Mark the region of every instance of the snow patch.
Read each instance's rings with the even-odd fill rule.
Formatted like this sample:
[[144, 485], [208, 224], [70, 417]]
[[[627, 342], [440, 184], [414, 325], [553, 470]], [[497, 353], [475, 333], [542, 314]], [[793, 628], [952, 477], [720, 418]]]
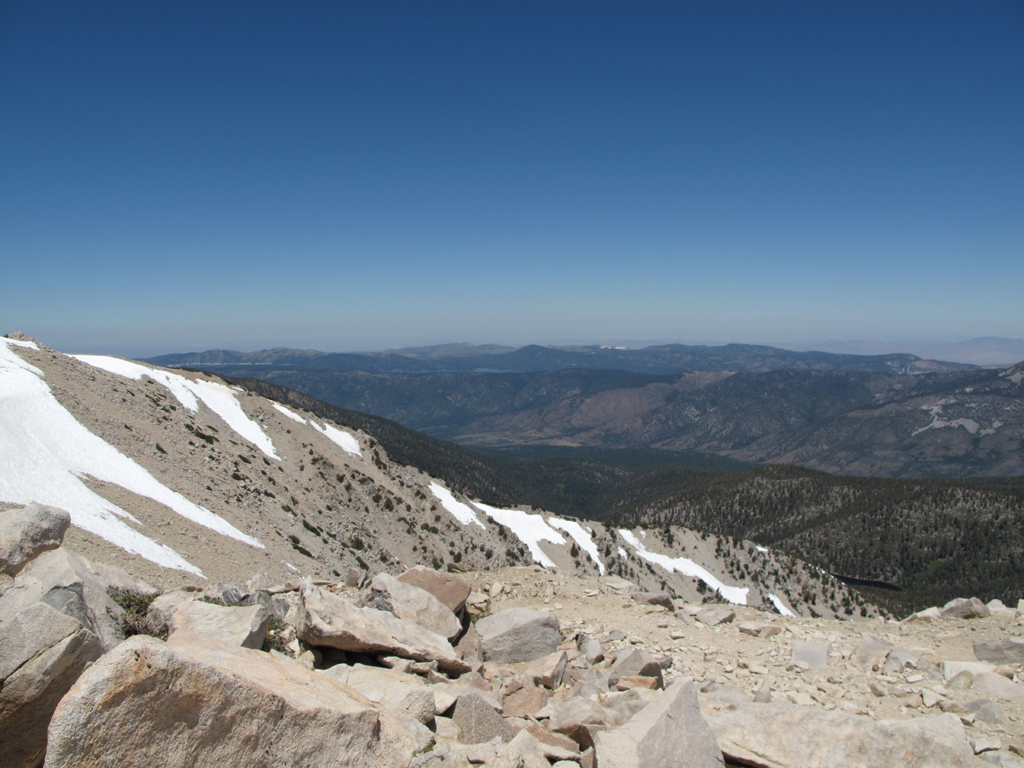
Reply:
[[435, 497], [441, 502], [442, 506], [458, 520], [462, 525], [475, 524], [486, 529], [486, 526], [480, 521], [472, 508], [465, 504], [455, 499], [452, 493], [435, 482], [431, 482], [430, 490]]
[[794, 617], [797, 615], [785, 605], [780, 598], [773, 594], [769, 594], [769, 598], [783, 617]]
[[768, 553], [769, 549], [766, 547], [755, 545], [755, 549], [759, 552], [764, 553]]
[[305, 419], [278, 402], [272, 402], [273, 407], [288, 418], [305, 425], [307, 423]]
[[665, 555], [650, 552], [630, 530], [620, 529], [619, 533], [636, 551], [640, 557], [669, 571], [676, 571], [685, 576], [699, 579], [714, 589], [728, 602], [741, 605], [746, 605], [749, 588], [731, 587], [725, 585], [704, 568], [698, 565], [691, 560], [683, 557], [671, 558]]
[[628, 554], [624, 548], [620, 546], [618, 547], [617, 548], [618, 554], [624, 559], [628, 559]]
[[40, 350], [36, 343], [28, 341], [23, 341], [5, 337], [3, 340], [7, 344], [21, 347], [36, 350]]
[[90, 355], [71, 355], [76, 359], [111, 373], [135, 380], [147, 376], [168, 388], [184, 408], [197, 413], [200, 400], [224, 421], [235, 432], [254, 445], [271, 458], [279, 460], [272, 442], [258, 424], [249, 419], [241, 407], [232, 389], [222, 384], [200, 380], [193, 381], [180, 375], [113, 357]]
[[473, 505], [482, 511], [498, 523], [510, 529], [528, 548], [535, 561], [539, 562], [545, 567], [556, 568], [555, 564], [543, 551], [539, 545], [539, 541], [548, 541], [552, 543], [564, 545], [566, 540], [545, 522], [543, 516], [539, 514], [531, 514], [521, 510], [505, 510], [489, 506], [480, 502], [473, 502]]
[[580, 548], [587, 552], [593, 562], [598, 566], [600, 574], [604, 575], [605, 570], [604, 565], [599, 556], [598, 550], [589, 533], [590, 529], [586, 529], [577, 522], [551, 517], [547, 522], [552, 527], [566, 532], [576, 543]]
[[164, 486], [140, 466], [84, 427], [55, 399], [40, 370], [23, 361], [5, 343], [0, 347], [0, 500], [17, 504], [39, 503], [66, 509], [71, 515], [73, 524], [123, 549], [165, 567], [202, 575], [201, 571], [168, 546], [157, 543], [127, 524], [125, 520], [141, 525], [132, 515], [90, 490], [82, 480], [87, 476], [114, 484], [163, 504], [182, 516], [214, 531], [262, 549], [261, 543], [237, 530], [224, 519]]
[[326, 421], [323, 427], [310, 420], [310, 425], [348, 453], [355, 456], [362, 458], [359, 444], [357, 440], [353, 435], [338, 429]]

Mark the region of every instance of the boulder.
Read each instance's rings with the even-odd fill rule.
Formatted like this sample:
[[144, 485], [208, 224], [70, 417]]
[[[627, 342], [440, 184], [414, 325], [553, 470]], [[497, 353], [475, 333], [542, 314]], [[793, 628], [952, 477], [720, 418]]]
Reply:
[[620, 594], [625, 594], [640, 591], [638, 586], [634, 583], [615, 575], [608, 575], [599, 578], [599, 581], [611, 590]]
[[507, 717], [520, 717], [524, 718], [534, 715], [548, 703], [548, 695], [543, 689], [531, 686], [527, 686], [507, 695], [502, 702], [502, 716]]
[[826, 669], [828, 662], [828, 658], [831, 651], [831, 644], [827, 642], [796, 642], [792, 644], [791, 657], [791, 663], [796, 664], [803, 663], [814, 669]]
[[[717, 711], [705, 708], [704, 713], [726, 758], [738, 764], [782, 768], [831, 768], [835, 766], [899, 766], [903, 768], [968, 768], [974, 766], [974, 757], [963, 726], [958, 717], [948, 714], [902, 721], [874, 719], [840, 710], [826, 711], [818, 707], [797, 705], [782, 701], [758, 704], [734, 701]], [[705, 703], [714, 702], [710, 695]]]
[[964, 706], [967, 712], [975, 714], [977, 719], [984, 722], [995, 725], [1009, 725], [1009, 721], [1002, 707], [997, 703], [988, 699], [980, 699], [965, 703]]
[[973, 675], [985, 672], [993, 672], [997, 669], [992, 664], [985, 662], [947, 661], [943, 661], [941, 666], [943, 678], [948, 681], [965, 671]]
[[687, 679], [679, 679], [624, 725], [616, 729], [597, 733], [595, 740], [595, 768], [667, 768], [684, 765], [690, 768], [714, 768], [724, 766], [724, 761], [713, 732], [701, 714], [696, 691], [692, 681]]
[[301, 588], [301, 602], [296, 629], [299, 638], [310, 645], [331, 647], [347, 651], [393, 655], [418, 661], [437, 661], [441, 669], [460, 674], [470, 670], [470, 666], [459, 658], [446, 639], [406, 619], [400, 619], [387, 612], [369, 608], [360, 608], [340, 596], [322, 591], [312, 583], [312, 579], [306, 579]]
[[520, 608], [513, 608], [482, 618], [476, 622], [476, 630], [480, 637], [480, 648], [486, 661], [503, 662], [530, 661], [555, 652], [560, 642], [559, 620], [550, 612]]
[[268, 654], [223, 643], [208, 637], [197, 643], [186, 637], [164, 643], [147, 636], [134, 636], [100, 659], [84, 674], [59, 704], [50, 725], [45, 768], [90, 765], [150, 768], [155, 765], [234, 766], [242, 768], [260, 768], [284, 765], [323, 766], [408, 766], [414, 743], [397, 719], [346, 686], [292, 662], [279, 660]]
[[1024, 663], [1024, 637], [1016, 637], [1008, 636], [997, 640], [990, 640], [974, 644], [974, 651], [977, 658], [982, 661], [998, 664], [1007, 664]]
[[43, 552], [60, 547], [70, 523], [70, 514], [64, 510], [34, 503], [22, 508], [0, 513], [0, 572], [12, 576], [17, 575], [25, 565]]
[[900, 623], [921, 622], [928, 622], [935, 621], [942, 618], [941, 609], [934, 606], [912, 614], [905, 619]]
[[62, 547], [44, 552], [28, 563], [15, 578], [14, 584], [0, 596], [0, 617], [12, 615], [37, 602], [44, 602], [59, 611], [74, 618], [99, 638], [104, 650], [109, 650], [124, 639], [119, 619], [123, 612], [107, 593], [108, 583], [95, 571], [90, 563], [80, 556]]
[[233, 606], [245, 603], [250, 597], [249, 590], [243, 585], [227, 583], [216, 583], [203, 590], [203, 597], [209, 601], [222, 604], [225, 606]]
[[661, 592], [657, 593], [645, 592], [632, 593], [632, 599], [636, 602], [643, 604], [655, 605], [663, 607], [670, 611], [674, 611], [674, 605], [671, 596], [667, 593]]
[[663, 687], [663, 676], [660, 661], [655, 657], [643, 650], [637, 649], [623, 654], [613, 666], [611, 670], [608, 682], [610, 687], [615, 687], [621, 678], [639, 676], [656, 678], [658, 689]]
[[197, 593], [180, 590], [175, 590], [157, 596], [150, 604], [147, 611], [147, 618], [153, 627], [167, 627], [175, 610], [182, 604], [196, 599]]
[[357, 664], [351, 666], [339, 664], [319, 673], [345, 684], [357, 691], [368, 699], [392, 710], [397, 707], [412, 693], [424, 690], [431, 694], [431, 707], [435, 707], [433, 693], [420, 676], [384, 668]]
[[852, 658], [853, 662], [857, 665], [874, 669], [880, 669], [887, 655], [892, 650], [893, 645], [869, 634], [860, 644]]
[[197, 601], [188, 601], [179, 605], [172, 615], [167, 627], [172, 635], [180, 632], [201, 636], [212, 637], [228, 644], [253, 649], [260, 649], [266, 637], [270, 616], [268, 611], [260, 604], [246, 607], [228, 607]]
[[775, 624], [765, 622], [745, 621], [736, 625], [738, 630], [742, 633], [758, 637], [765, 638], [773, 636], [781, 633], [782, 628]]
[[977, 598], [963, 599], [965, 598], [956, 598], [945, 605], [940, 611], [941, 617], [945, 619], [962, 619], [985, 618], [989, 616], [990, 612], [986, 605]]
[[90, 663], [101, 656], [102, 651], [99, 639], [75, 619], [59, 612], [45, 603], [36, 602], [0, 624], [0, 752], [2, 765], [14, 768], [39, 765], [46, 747], [47, 727], [55, 707]]
[[597, 639], [589, 637], [585, 637], [579, 645], [579, 649], [590, 666], [604, 660], [604, 650], [602, 645]]
[[471, 689], [465, 689], [457, 699], [452, 719], [460, 727], [460, 741], [469, 744], [485, 743], [497, 737], [508, 743], [514, 736], [514, 730], [479, 693]]
[[974, 675], [970, 690], [982, 698], [1005, 700], [1015, 700], [1024, 699], [1024, 686], [1017, 684], [995, 672], [983, 672]]
[[624, 721], [620, 713], [604, 707], [592, 698], [573, 697], [565, 700], [549, 702], [553, 705], [553, 711], [549, 723], [550, 730], [567, 735], [578, 743], [575, 733], [578, 728], [585, 725], [614, 726], [621, 725]]
[[465, 605], [471, 591], [470, 585], [458, 577], [447, 573], [443, 573], [421, 566], [415, 566], [399, 576], [397, 580], [424, 590], [429, 593], [455, 614], [460, 613]]
[[456, 639], [463, 627], [453, 612], [428, 591], [412, 584], [403, 582], [386, 573], [380, 573], [371, 580], [371, 588], [387, 594], [394, 614], [400, 618], [414, 621], [421, 626], [449, 640]]
[[727, 608], [720, 608], [708, 607], [698, 611], [695, 617], [697, 620], [708, 626], [713, 627], [725, 623], [730, 623], [736, 616], [735, 611]]
[[523, 678], [526, 684], [533, 686], [542, 686], [549, 689], [557, 688], [561, 683], [566, 667], [568, 657], [565, 651], [558, 651], [535, 660], [527, 666], [523, 673]]

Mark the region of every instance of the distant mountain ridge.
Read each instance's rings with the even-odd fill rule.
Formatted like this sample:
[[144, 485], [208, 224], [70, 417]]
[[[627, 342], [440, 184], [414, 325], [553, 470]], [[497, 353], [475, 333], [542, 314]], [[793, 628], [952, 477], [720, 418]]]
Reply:
[[332, 353], [282, 348], [245, 353], [225, 350], [165, 355], [147, 359], [147, 363], [169, 367], [255, 366], [292, 367], [307, 370], [360, 371], [384, 373], [411, 373], [468, 371], [533, 372], [569, 369], [619, 370], [658, 375], [666, 375], [689, 371], [725, 371], [759, 373], [783, 369], [814, 371], [852, 371], [903, 374], [973, 370], [976, 366], [923, 359], [910, 354], [854, 355], [812, 351], [798, 352], [761, 345], [733, 344], [714, 346], [671, 344], [653, 346], [638, 350], [599, 346], [561, 348], [532, 345], [510, 350], [492, 345], [483, 347], [455, 344], [375, 353]]

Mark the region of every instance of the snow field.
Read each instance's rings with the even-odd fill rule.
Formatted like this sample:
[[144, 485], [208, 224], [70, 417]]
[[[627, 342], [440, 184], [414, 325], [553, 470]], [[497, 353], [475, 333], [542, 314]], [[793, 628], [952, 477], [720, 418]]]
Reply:
[[458, 520], [463, 525], [475, 524], [483, 528], [487, 528], [478, 518], [475, 512], [467, 505], [456, 500], [451, 492], [441, 486], [436, 482], [432, 482], [430, 486], [431, 493], [441, 502], [442, 506]]
[[139, 381], [144, 375], [168, 388], [185, 408], [193, 412], [198, 412], [200, 400], [221, 418], [231, 429], [258, 448], [271, 459], [280, 460], [270, 439], [257, 424], [246, 415], [232, 390], [225, 385], [201, 380], [193, 381], [182, 376], [118, 358], [92, 355], [72, 355], [75, 359], [114, 374]]
[[309, 421], [277, 402], [272, 402], [273, 407], [288, 418], [303, 424], [309, 424], [315, 429], [323, 434], [349, 454], [362, 458], [358, 440], [352, 435], [336, 428], [326, 421], [323, 428], [313, 421]]
[[797, 615], [785, 605], [780, 598], [779, 598], [774, 594], [769, 594], [769, 598], [783, 617], [794, 617]]
[[593, 542], [589, 532], [577, 522], [552, 517], [546, 522], [552, 527], [566, 532], [576, 543], [582, 549], [587, 552], [593, 562], [598, 566], [600, 574], [604, 576], [605, 566], [601, 560], [596, 546]]
[[671, 558], [665, 555], [650, 552], [633, 533], [625, 529], [619, 529], [619, 533], [634, 549], [638, 556], [669, 571], [676, 571], [685, 576], [699, 579], [719, 593], [724, 599], [733, 604], [746, 605], [749, 588], [730, 587], [725, 585], [705, 569], [689, 559], [681, 557]]
[[539, 541], [548, 541], [552, 543], [564, 545], [566, 541], [562, 536], [545, 522], [543, 516], [539, 514], [531, 514], [521, 510], [505, 510], [489, 506], [480, 502], [473, 502], [473, 506], [477, 507], [492, 519], [510, 529], [528, 548], [535, 561], [546, 567], [557, 568], [555, 564], [543, 551], [539, 545]]
[[54, 398], [39, 369], [27, 363], [11, 351], [11, 346], [31, 346], [24, 343], [12, 344], [0, 344], [0, 501], [21, 504], [36, 502], [65, 509], [71, 514], [73, 524], [113, 544], [162, 566], [202, 575], [200, 571], [169, 547], [159, 544], [128, 525], [126, 521], [139, 525], [139, 521], [127, 512], [90, 490], [81, 479], [87, 476], [121, 486], [127, 490], [165, 505], [183, 517], [219, 533], [258, 548], [264, 548], [259, 541], [239, 531], [222, 518], [164, 486], [140, 466], [84, 427]]

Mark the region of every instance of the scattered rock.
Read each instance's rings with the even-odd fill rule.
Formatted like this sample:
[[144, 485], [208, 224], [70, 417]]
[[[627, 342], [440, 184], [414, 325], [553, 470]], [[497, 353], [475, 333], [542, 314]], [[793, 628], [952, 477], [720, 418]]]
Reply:
[[783, 630], [778, 625], [764, 622], [745, 621], [737, 624], [738, 630], [742, 633], [757, 637], [765, 638], [779, 634]]
[[674, 611], [674, 605], [671, 596], [666, 593], [637, 592], [632, 594], [632, 599], [636, 602], [643, 604], [657, 605], [665, 608], [670, 611]]
[[980, 696], [993, 699], [1006, 700], [1024, 699], [1024, 686], [1019, 685], [994, 672], [982, 672], [974, 676], [971, 686], [971, 690]]
[[723, 608], [715, 608], [709, 607], [700, 610], [694, 617], [699, 621], [708, 626], [713, 627], [720, 624], [732, 622], [736, 615], [734, 610]]
[[487, 742], [495, 738], [508, 742], [513, 738], [514, 730], [479, 693], [471, 689], [466, 689], [457, 699], [452, 719], [459, 728], [461, 742], [469, 744], [475, 744]]
[[322, 591], [307, 578], [301, 589], [301, 607], [296, 628], [298, 637], [310, 645], [331, 647], [346, 651], [381, 653], [421, 661], [437, 661], [441, 668], [459, 674], [470, 671], [470, 666], [460, 659], [446, 639], [406, 619], [400, 619], [389, 613], [369, 608], [359, 608], [342, 597]]
[[535, 660], [528, 665], [523, 673], [523, 678], [530, 686], [542, 686], [549, 689], [557, 688], [561, 683], [568, 659], [567, 654], [563, 651], [556, 652]]
[[664, 688], [662, 670], [659, 660], [643, 650], [638, 649], [625, 654], [613, 665], [609, 678], [609, 686], [615, 687], [621, 678], [639, 676], [655, 678], [658, 682], [657, 688]]
[[506, 717], [520, 717], [524, 718], [534, 715], [548, 703], [548, 695], [543, 689], [531, 686], [526, 686], [506, 696], [502, 703], [502, 714]]

